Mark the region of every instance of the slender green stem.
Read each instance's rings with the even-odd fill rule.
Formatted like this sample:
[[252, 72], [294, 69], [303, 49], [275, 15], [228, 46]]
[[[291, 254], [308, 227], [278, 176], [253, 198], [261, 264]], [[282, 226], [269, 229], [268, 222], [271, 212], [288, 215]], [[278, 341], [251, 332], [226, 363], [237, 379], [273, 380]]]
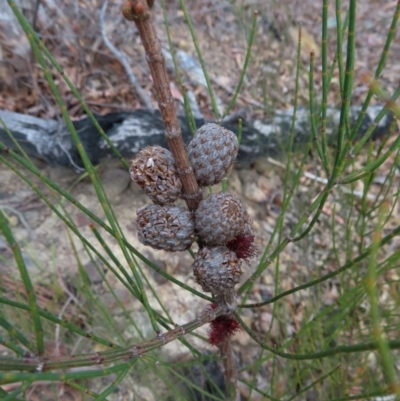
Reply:
[[372, 330], [373, 336], [375, 339], [375, 344], [380, 353], [382, 366], [386, 375], [389, 387], [397, 396], [400, 400], [400, 384], [397, 377], [395, 365], [390, 351], [391, 348], [381, 327], [380, 307], [378, 303], [377, 280], [377, 274], [376, 270], [378, 251], [380, 248], [381, 236], [383, 228], [382, 224], [387, 208], [385, 204], [379, 214], [379, 220], [372, 237], [373, 242], [371, 246], [372, 250], [370, 255], [367, 274], [365, 278], [365, 288], [369, 298], [371, 308]]
[[[288, 205], [293, 195], [293, 190], [296, 184], [290, 185], [290, 178], [292, 170], [293, 156], [293, 148], [295, 128], [298, 101], [299, 85], [299, 80], [301, 57], [301, 26], [299, 26], [298, 34], [297, 57], [296, 67], [295, 88], [293, 111], [288, 148], [288, 153], [285, 172], [283, 198], [285, 204]], [[279, 264], [279, 253], [276, 258], [275, 269], [274, 290], [274, 294], [277, 294], [279, 290], [280, 277]], [[277, 312], [278, 305], [274, 303], [273, 308], [272, 317], [268, 331], [265, 336], [268, 337], [269, 333], [271, 332]], [[278, 237], [278, 243], [282, 242], [283, 230], [283, 223], [280, 227]], [[295, 183], [299, 183], [298, 182], [295, 178]]]
[[233, 96], [226, 109], [221, 119], [223, 120], [228, 114], [235, 104], [237, 98], [241, 89], [247, 69], [248, 65], [251, 55], [252, 47], [254, 40], [256, 31], [257, 23], [258, 12], [254, 11], [248, 44], [244, 63], [239, 79], [237, 86], [234, 92]]
[[[136, 331], [143, 340], [144, 336], [141, 329], [136, 322], [132, 319], [131, 314], [127, 309], [122, 301], [118, 296], [112, 285], [110, 284], [101, 268], [98, 265], [91, 254], [89, 250], [85, 247], [86, 252], [89, 254], [90, 258], [98, 273], [101, 276], [102, 280], [105, 284], [115, 300], [115, 301], [121, 309], [123, 313], [127, 320]], [[96, 301], [96, 305], [100, 305], [97, 303]], [[119, 330], [115, 331], [118, 333]], [[126, 286], [125, 283], [122, 284]], [[98, 300], [101, 302], [101, 299]], [[114, 325], [114, 322], [111, 323]]]
[[[97, 310], [99, 311], [103, 319], [102, 320], [110, 327], [120, 343], [121, 344], [126, 345], [126, 341], [117, 327], [115, 320], [112, 319], [111, 311], [107, 308], [106, 308], [97, 295], [93, 294], [90, 284], [90, 280], [86, 271], [81, 261], [75, 245], [70, 235], [70, 242], [72, 249], [78, 268], [79, 273], [82, 279], [83, 284], [82, 289], [85, 294], [85, 298], [89, 301], [89, 305], [96, 305]], [[94, 261], [92, 258], [92, 264]]]
[[92, 397], [98, 397], [99, 395], [99, 394], [89, 389], [78, 384], [71, 380], [66, 380], [68, 381], [63, 382], [67, 385], [79, 391], [84, 394], [86, 394]]
[[35, 345], [31, 343], [21, 331], [16, 328], [6, 320], [3, 316], [1, 312], [0, 313], [0, 327], [3, 327], [8, 333], [12, 340], [17, 340], [32, 352], [34, 353], [35, 351]]
[[314, 145], [314, 142], [320, 159], [323, 164], [325, 171], [327, 175], [329, 174], [328, 165], [325, 165], [323, 152], [320, 144], [317, 139], [317, 131], [315, 111], [315, 103], [314, 80], [314, 64], [315, 56], [314, 52], [310, 52], [310, 57], [309, 82], [309, 95], [310, 111], [311, 133], [311, 139]]
[[[335, 276], [353, 267], [359, 263], [371, 254], [372, 250], [372, 246], [370, 246], [361, 254], [351, 261], [347, 263], [340, 268], [317, 279], [311, 281], [303, 285], [301, 285], [286, 291], [264, 302], [254, 304], [242, 305], [238, 306], [241, 308], [248, 308], [259, 307], [274, 303], [280, 299], [286, 296], [304, 289], [314, 286]], [[400, 226], [399, 226], [386, 236], [379, 242], [379, 249], [385, 245], [390, 242], [393, 238], [400, 235]]]
[[134, 295], [138, 299], [140, 299], [140, 294], [138, 289], [136, 285], [129, 274], [116, 257], [104, 240], [99, 232], [96, 228], [94, 224], [91, 224], [90, 227], [94, 234], [96, 238], [107, 254], [107, 255], [112, 261], [118, 269], [123, 275], [124, 279], [120, 276], [119, 272], [114, 269], [113, 267], [109, 266], [110, 269], [113, 273], [119, 280], [122, 283], [124, 283], [125, 287], [129, 289]]
[[393, 395], [390, 391], [386, 390], [387, 391], [383, 390], [379, 391], [374, 391], [366, 393], [349, 396], [347, 396], [339, 398], [333, 398], [328, 401], [353, 401], [351, 400], [357, 401], [362, 399], [375, 400], [382, 399], [382, 400], [386, 399], [385, 396], [389, 396], [389, 397]]
[[245, 380], [239, 378], [239, 381], [243, 383], [254, 390], [256, 392], [264, 397], [265, 397], [265, 399], [273, 401], [280, 401], [283, 399], [279, 398], [279, 399], [272, 396], [264, 391], [262, 391], [258, 388], [254, 387], [251, 383]]
[[331, 376], [335, 373], [340, 369], [343, 367], [340, 365], [339, 365], [332, 370], [326, 374], [322, 376], [307, 386], [306, 386], [287, 400], [287, 401], [291, 401], [295, 399], [306, 392], [312, 388], [317, 384], [320, 383], [326, 379]]
[[3, 127], [10, 139], [13, 143], [18, 152], [21, 153], [26, 160], [27, 162], [31, 162], [30, 158], [29, 157], [24, 150], [20, 145], [6, 125], [2, 118], [0, 116], [0, 123]]
[[[326, 201], [332, 188], [328, 189], [328, 185], [320, 194], [321, 198], [318, 198], [319, 201], [317, 207], [316, 206], [316, 211], [310, 223], [306, 229], [300, 234], [296, 237], [292, 237], [291, 241], [296, 242], [297, 242], [306, 237], [311, 231], [314, 226], [317, 222], [323, 210]], [[309, 215], [311, 215], [310, 211], [309, 213], [308, 211]]]
[[29, 305], [36, 337], [36, 343], [38, 355], [42, 356], [44, 352], [44, 347], [43, 330], [34, 288], [20, 248], [13, 235], [7, 223], [7, 221], [1, 209], [0, 212], [0, 228], [14, 255], [22, 281], [23, 281]]
[[[341, 14], [341, 0], [336, 0], [336, 15], [337, 37], [337, 46], [336, 57], [338, 61], [339, 77], [339, 81], [340, 95], [341, 101], [343, 101], [344, 93], [344, 87], [345, 73], [343, 65], [343, 55], [342, 51], [343, 43], [343, 38], [345, 34], [349, 19], [350, 14], [351, 13], [347, 11], [344, 25], [342, 27]], [[345, 117], [345, 128], [346, 138], [349, 139], [350, 135], [350, 124], [349, 117], [347, 114]], [[350, 142], [350, 140], [347, 141]]]
[[[323, 197], [324, 193], [320, 193], [310, 207], [299, 220], [297, 224], [293, 228], [287, 237], [281, 242], [270, 256], [262, 259], [259, 264], [255, 273], [253, 273], [249, 279], [241, 286], [239, 290], [239, 294], [241, 294], [253, 283], [257, 280], [257, 279], [277, 256], [283, 251], [289, 242], [293, 240], [294, 235], [296, 235], [300, 229], [307, 220], [311, 214], [315, 211], [319, 205]], [[266, 252], [263, 253], [266, 254]]]
[[174, 66], [174, 70], [178, 81], [181, 88], [184, 99], [184, 106], [186, 115], [190, 129], [193, 135], [196, 133], [197, 128], [193, 114], [191, 109], [190, 104], [185, 86], [184, 86], [182, 78], [179, 70], [172, 39], [171, 37], [169, 20], [168, 17], [165, 2], [164, 0], [160, 0], [160, 3], [163, 10], [163, 14], [166, 30], [168, 41], [168, 43]]
[[357, 171], [353, 172], [342, 178], [339, 181], [342, 185], [351, 183], [361, 179], [366, 176], [370, 174], [376, 170], [395, 152], [400, 148], [400, 137], [397, 137], [395, 141], [391, 145], [386, 153], [381, 156], [377, 158], [369, 164], [361, 169]]
[[[221, 389], [217, 388], [217, 392], [218, 390], [220, 392], [220, 396], [214, 395], [209, 393], [206, 389], [199, 386], [194, 383], [193, 382], [189, 376], [189, 378], [175, 371], [170, 370], [172, 374], [177, 377], [180, 381], [186, 384], [190, 389], [194, 389], [205, 398], [208, 400], [212, 400], [221, 401], [221, 396], [223, 396]], [[212, 377], [210, 381], [212, 384]]]
[[[352, 150], [351, 153], [352, 159], [359, 153], [371, 136], [376, 127], [382, 119], [388, 112], [390, 110], [385, 105], [375, 118], [371, 125], [367, 130], [363, 136], [357, 143]], [[399, 98], [400, 94], [400, 85], [399, 85], [390, 99], [390, 102], [395, 102]], [[346, 162], [346, 168], [351, 162], [351, 160]]]
[[[111, 343], [107, 340], [88, 332], [81, 329], [76, 326], [75, 325], [58, 318], [50, 313], [39, 309], [39, 314], [45, 319], [51, 322], [55, 323], [68, 330], [74, 333], [108, 347], [117, 348], [121, 348], [116, 345]], [[0, 303], [24, 310], [29, 311], [29, 306], [0, 296]]]
[[[266, 342], [258, 338], [256, 334], [248, 327], [238, 314], [234, 315], [242, 327], [257, 344], [266, 350], [276, 355], [286, 359], [301, 360], [309, 360], [320, 359], [330, 357], [335, 355], [368, 351], [377, 350], [378, 347], [375, 341], [343, 346], [336, 346], [328, 349], [313, 353], [305, 354], [298, 354], [286, 353], [266, 344]], [[390, 350], [400, 349], [400, 341], [396, 340], [386, 342]]]
[[[395, 37], [398, 21], [400, 17], [400, 2], [397, 2], [397, 4], [392, 20], [383, 50], [377, 67], [374, 76], [375, 79], [379, 79], [384, 68], [389, 51]], [[372, 90], [370, 89], [363, 103], [360, 113], [352, 131], [350, 140], [354, 140], [362, 123], [364, 117], [368, 106], [369, 105], [373, 95]]]
[[[31, 355], [30, 354], [29, 352], [22, 348], [13, 341], [5, 338], [1, 335], [0, 336], [0, 345], [1, 345], [9, 349], [18, 355], [22, 357], [27, 356]], [[0, 325], [2, 326], [1, 322]]]
[[[302, 40], [301, 31], [301, 26], [299, 26], [298, 35], [298, 40], [296, 58], [296, 67], [295, 84], [295, 88], [293, 108], [293, 115], [292, 115], [290, 131], [288, 150], [288, 157], [287, 164], [285, 172], [286, 177], [285, 178], [285, 182], [289, 183], [288, 180], [289, 178], [291, 159], [292, 161], [293, 151], [294, 135], [296, 119], [297, 110], [298, 102], [299, 84], [299, 80], [301, 57], [301, 38]], [[285, 190], [289, 187], [285, 186]]]
[[341, 0], [336, 0], [336, 18], [337, 40], [337, 45], [336, 56], [338, 61], [339, 77], [339, 85], [340, 89], [341, 99], [343, 99], [343, 95], [344, 87], [343, 89], [344, 81], [343, 58], [342, 48], [343, 46], [343, 33], [344, 35], [341, 16]]
[[356, 0], [350, 0], [349, 11], [349, 22], [347, 46], [345, 77], [343, 87], [342, 105], [340, 115], [339, 129], [337, 143], [337, 147], [333, 171], [332, 174], [331, 181], [335, 181], [341, 172], [341, 161], [344, 157], [343, 150], [345, 139], [346, 123], [349, 119], [349, 114], [352, 91], [354, 79], [355, 49], [355, 38], [356, 16]]
[[[2, 401], [15, 401], [19, 399], [15, 398], [21, 393], [27, 390], [32, 383], [33, 382], [32, 380], [24, 382], [19, 388], [18, 388], [11, 393], [7, 394], [4, 398], [1, 398]], [[1, 392], [0, 394], [1, 396]]]
[[80, 379], [86, 379], [107, 376], [121, 371], [126, 369], [129, 363], [124, 363], [113, 367], [96, 370], [88, 370], [86, 371], [82, 370], [78, 372], [60, 373], [41, 373], [39, 368], [38, 372], [30, 373], [16, 373], [12, 372], [6, 373], [0, 373], [0, 384], [5, 384], [17, 382], [22, 381], [41, 381], [39, 380], [48, 381], [63, 381]]
[[125, 369], [118, 373], [117, 377], [116, 377], [110, 385], [100, 394], [96, 397], [96, 401], [104, 401], [106, 398], [108, 396], [117, 389], [118, 386], [126, 376], [131, 368], [133, 364], [137, 362], [137, 360], [133, 360], [126, 365], [128, 365]]
[[215, 116], [216, 120], [219, 121], [220, 119], [220, 115], [214, 93], [203, 56], [200, 48], [195, 30], [189, 14], [187, 10], [185, 0], [179, 0], [180, 5], [182, 9], [183, 13], [191, 35], [193, 44], [194, 44], [199, 61], [205, 78], [212, 106]]
[[328, 86], [329, 86], [327, 68], [327, 34], [328, 12], [328, 0], [323, 0], [322, 11], [322, 93], [321, 116], [321, 138], [322, 160], [324, 167], [328, 169], [327, 145], [326, 130], [326, 114], [327, 108]]
[[242, 130], [243, 122], [241, 118], [239, 118], [238, 123], [238, 144], [240, 145], [242, 138]]

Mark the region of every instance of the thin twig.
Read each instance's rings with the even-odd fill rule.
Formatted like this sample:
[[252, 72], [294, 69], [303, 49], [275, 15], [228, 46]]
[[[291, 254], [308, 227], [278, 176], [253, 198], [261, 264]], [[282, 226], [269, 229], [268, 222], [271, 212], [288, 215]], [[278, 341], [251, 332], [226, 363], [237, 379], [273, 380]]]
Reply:
[[[320, 177], [307, 171], [303, 173], [303, 176], [321, 184], [327, 185], [329, 179], [322, 177]], [[344, 186], [340, 186], [343, 193], [351, 195], [361, 199], [365, 196], [364, 192], [360, 191], [353, 190]], [[286, 169], [286, 165], [268, 156], [267, 161], [273, 165]], [[368, 192], [366, 195], [366, 199], [373, 201], [380, 201], [384, 200], [382, 196], [377, 196]]]
[[0, 369], [10, 365], [12, 363], [16, 370], [45, 372], [60, 368], [64, 369], [81, 368], [97, 365], [103, 365], [120, 361], [127, 361], [145, 354], [150, 351], [165, 345], [178, 339], [184, 336], [188, 333], [208, 323], [224, 313], [222, 308], [217, 307], [216, 309], [205, 310], [195, 319], [183, 325], [176, 325], [175, 328], [167, 332], [160, 334], [154, 338], [141, 343], [137, 343], [128, 347], [121, 348], [98, 352], [90, 354], [82, 354], [70, 356], [54, 355], [47, 356], [45, 362], [41, 361], [37, 356], [28, 356], [23, 358], [7, 357], [0, 358]]
[[56, 143], [66, 155], [71, 165], [75, 169], [76, 173], [82, 173], [86, 171], [85, 168], [79, 167], [73, 160], [70, 153], [69, 152], [64, 146], [61, 141], [57, 141]]
[[171, 93], [168, 74], [167, 73], [165, 59], [153, 25], [149, 4], [152, 5], [152, 0], [128, 0], [124, 3], [123, 10], [124, 16], [129, 20], [134, 21], [138, 30], [145, 52], [151, 74], [160, 111], [165, 128], [165, 134], [169, 148], [174, 157], [178, 172], [183, 185], [184, 197], [190, 211], [197, 210], [198, 205], [202, 198], [202, 193], [200, 190], [187, 156], [186, 148], [183, 140], [180, 125], [177, 117], [173, 98]]
[[24, 213], [22, 213], [14, 208], [9, 206], [0, 204], [0, 209], [4, 209], [16, 215], [18, 215], [17, 216], [22, 224], [26, 229], [28, 233], [29, 238], [34, 238], [34, 236], [33, 232], [31, 228], [27, 222], [23, 214]]
[[139, 96], [141, 100], [149, 111], [153, 112], [154, 108], [149, 97], [142, 88], [140, 83], [135, 75], [132, 70], [131, 65], [132, 64], [129, 60], [128, 56], [123, 52], [117, 49], [111, 42], [107, 36], [106, 32], [105, 23], [105, 14], [108, 4], [108, 0], [104, 0], [100, 13], [100, 24], [102, 37], [104, 42], [109, 49], [120, 62], [123, 66], [126, 72], [131, 83], [134, 87], [138, 96]]
[[223, 341], [218, 347], [222, 358], [224, 370], [224, 374], [227, 391], [226, 397], [227, 401], [235, 401], [239, 399], [240, 395], [238, 391], [237, 384], [237, 373], [234, 360], [233, 350], [231, 338], [227, 336]]
[[[60, 352], [59, 353], [60, 347], [60, 325], [57, 325], [55, 329], [55, 348], [54, 355], [58, 356]], [[62, 308], [59, 314], [58, 313], [58, 318], [61, 320], [65, 311], [69, 305], [72, 300], [73, 302], [73, 297], [70, 296], [65, 303]]]

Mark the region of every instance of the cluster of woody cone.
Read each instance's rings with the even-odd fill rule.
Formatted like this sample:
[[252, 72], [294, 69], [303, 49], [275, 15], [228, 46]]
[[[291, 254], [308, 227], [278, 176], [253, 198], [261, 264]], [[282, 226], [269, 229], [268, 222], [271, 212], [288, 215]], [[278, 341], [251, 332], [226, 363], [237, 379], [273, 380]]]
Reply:
[[[216, 304], [227, 308], [232, 312], [236, 307], [236, 292], [233, 287], [239, 282], [242, 272], [241, 267], [242, 261], [254, 255], [252, 222], [242, 202], [234, 196], [226, 193], [211, 194], [201, 201], [198, 208], [192, 213], [186, 207], [174, 205], [175, 201], [183, 195], [181, 182], [172, 154], [166, 149], [159, 146], [152, 146], [142, 149], [130, 164], [130, 177], [142, 187], [154, 204], [145, 206], [138, 210], [136, 222], [139, 242], [157, 249], [173, 252], [187, 250], [198, 237], [200, 248], [195, 257], [192, 267], [197, 282], [205, 292], [210, 292], [214, 295]], [[211, 186], [221, 182], [230, 172], [234, 164], [239, 147], [236, 135], [230, 131], [216, 124], [210, 123], [199, 128], [187, 149], [191, 165], [198, 183], [200, 187]]]

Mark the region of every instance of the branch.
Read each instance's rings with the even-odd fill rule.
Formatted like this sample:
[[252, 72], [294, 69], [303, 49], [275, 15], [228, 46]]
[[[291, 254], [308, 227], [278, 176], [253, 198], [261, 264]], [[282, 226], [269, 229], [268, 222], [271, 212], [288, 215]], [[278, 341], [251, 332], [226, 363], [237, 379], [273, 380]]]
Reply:
[[233, 401], [240, 400], [240, 394], [237, 387], [237, 371], [235, 365], [233, 352], [232, 341], [230, 337], [227, 337], [219, 346], [220, 353], [222, 357], [223, 364], [224, 370], [224, 374], [227, 391], [226, 397], [228, 401], [232, 400]]
[[[17, 370], [20, 371], [31, 371], [40, 372], [51, 371], [55, 369], [71, 369], [106, 364], [119, 361], [127, 361], [139, 357], [151, 350], [158, 348], [184, 336], [196, 329], [208, 323], [224, 313], [222, 308], [207, 309], [197, 318], [181, 326], [177, 326], [173, 329], [165, 333], [160, 334], [154, 338], [144, 342], [132, 345], [128, 347], [113, 349], [109, 351], [99, 352], [91, 354], [85, 354], [65, 356], [54, 356], [41, 358], [28, 353], [23, 358], [2, 357], [0, 360], [0, 372]], [[20, 306], [27, 310], [26, 305], [14, 303], [13, 306]], [[62, 320], [56, 318], [60, 323], [62, 326]], [[43, 315], [40, 309], [38, 314]], [[0, 382], [2, 376], [0, 373]]]
[[[123, 10], [123, 14], [127, 19], [135, 22], [143, 45], [150, 70], [153, 80], [157, 99], [165, 130], [165, 134], [170, 150], [174, 157], [178, 172], [183, 185], [184, 193], [184, 198], [188, 206], [189, 210], [193, 211], [197, 209], [199, 203], [202, 197], [202, 193], [199, 188], [187, 155], [186, 148], [183, 141], [180, 125], [176, 114], [173, 97], [171, 93], [168, 74], [167, 73], [165, 60], [156, 34], [152, 20], [148, 2], [144, 0], [128, 0], [124, 3]], [[153, 2], [149, 0], [150, 6]]]

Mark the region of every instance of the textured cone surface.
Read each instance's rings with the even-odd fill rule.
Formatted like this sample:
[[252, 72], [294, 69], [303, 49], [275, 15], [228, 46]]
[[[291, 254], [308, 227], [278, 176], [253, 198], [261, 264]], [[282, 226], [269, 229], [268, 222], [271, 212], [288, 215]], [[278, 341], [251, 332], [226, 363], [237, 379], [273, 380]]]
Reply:
[[235, 161], [239, 147], [236, 135], [232, 132], [216, 124], [210, 123], [202, 126], [196, 133], [194, 137], [188, 146], [188, 153], [197, 181], [200, 186], [209, 186], [219, 183], [231, 170]]
[[223, 245], [232, 240], [239, 234], [245, 230], [252, 226], [252, 222], [243, 204], [238, 198], [226, 193], [211, 194], [205, 199], [201, 201], [198, 208], [195, 213], [195, 218], [196, 232], [203, 243], [214, 245]]
[[156, 249], [168, 251], [182, 251], [188, 249], [193, 242], [195, 237], [194, 232], [194, 223], [192, 213], [183, 207], [177, 206], [168, 206], [148, 205], [137, 210], [137, 222], [138, 237], [139, 241], [145, 245], [148, 245]]
[[175, 202], [180, 196], [182, 192], [182, 184], [179, 178], [172, 154], [168, 150], [158, 146], [153, 146], [142, 149], [138, 154], [134, 160], [130, 161], [130, 175], [132, 179], [142, 187], [154, 203], [161, 205], [169, 204]]
[[225, 247], [204, 247], [196, 255], [193, 265], [193, 272], [196, 278], [197, 283], [201, 285], [204, 292], [211, 292], [215, 294], [222, 294], [226, 292], [230, 292], [239, 281], [242, 273], [240, 267], [242, 262], [237, 258], [236, 254]]

